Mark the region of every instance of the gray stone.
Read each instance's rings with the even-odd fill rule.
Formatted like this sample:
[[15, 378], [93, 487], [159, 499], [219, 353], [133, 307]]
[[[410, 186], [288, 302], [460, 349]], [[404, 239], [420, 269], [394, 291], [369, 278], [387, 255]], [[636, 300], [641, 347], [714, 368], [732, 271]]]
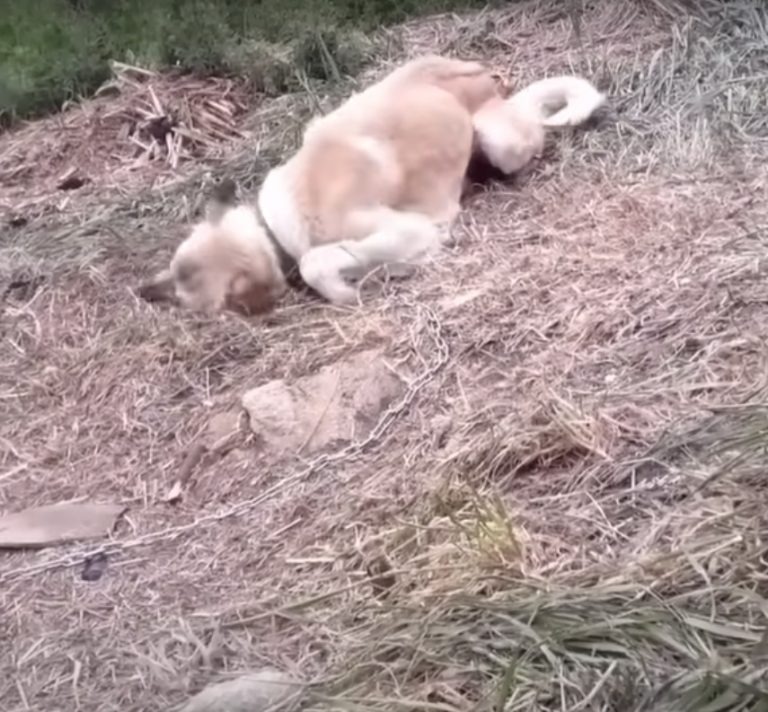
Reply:
[[309, 454], [330, 446], [366, 436], [384, 410], [403, 390], [403, 382], [386, 367], [378, 351], [364, 351], [292, 383], [280, 379], [271, 381], [246, 393], [242, 399], [243, 406], [249, 415], [250, 427], [268, 449], [280, 453]]
[[265, 712], [279, 709], [282, 712], [295, 709], [303, 688], [302, 684], [290, 676], [274, 669], [264, 669], [246, 674], [234, 679], [208, 686], [189, 700], [179, 712]]

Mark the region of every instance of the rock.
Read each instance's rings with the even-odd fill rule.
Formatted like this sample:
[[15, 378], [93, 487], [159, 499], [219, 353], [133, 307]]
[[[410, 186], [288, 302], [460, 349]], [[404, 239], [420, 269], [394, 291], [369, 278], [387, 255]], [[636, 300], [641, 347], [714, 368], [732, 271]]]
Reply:
[[281, 379], [271, 381], [246, 393], [242, 399], [243, 408], [248, 412], [252, 431], [261, 438], [267, 448], [281, 453], [308, 454], [330, 445], [364, 437], [376, 423], [380, 414], [403, 390], [403, 382], [384, 365], [379, 351], [368, 350], [354, 355], [346, 360], [324, 368], [317, 373], [300, 379], [291, 384]]
[[214, 451], [220, 450], [233, 441], [240, 431], [240, 420], [241, 412], [235, 411], [223, 411], [213, 415], [208, 422], [206, 438], [206, 444], [209, 450]]
[[269, 446], [292, 449], [300, 445], [300, 437], [297, 431], [300, 418], [295, 395], [284, 380], [278, 379], [269, 382], [244, 394], [242, 404], [248, 414], [250, 428], [256, 434]]
[[273, 669], [264, 669], [246, 674], [234, 679], [208, 686], [189, 700], [179, 712], [264, 712], [277, 709], [278, 704], [280, 712], [295, 709], [303, 687], [300, 682], [286, 674]]
[[59, 177], [57, 184], [57, 189], [66, 191], [80, 188], [87, 182], [87, 178], [81, 175], [76, 167], [72, 167]]

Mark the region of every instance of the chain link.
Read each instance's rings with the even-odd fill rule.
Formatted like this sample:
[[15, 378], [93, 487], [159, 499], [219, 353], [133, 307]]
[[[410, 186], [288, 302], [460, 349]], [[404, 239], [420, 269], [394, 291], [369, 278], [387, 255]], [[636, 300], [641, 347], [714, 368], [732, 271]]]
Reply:
[[420, 319], [436, 353], [431, 363], [412, 380], [401, 399], [388, 407], [365, 438], [353, 441], [334, 453], [323, 454], [306, 464], [304, 468], [274, 485], [256, 497], [239, 503], [225, 510], [205, 515], [185, 524], [151, 532], [131, 540], [109, 542], [94, 550], [62, 557], [5, 573], [0, 579], [2, 583], [60, 568], [79, 565], [87, 558], [100, 554], [110, 554], [177, 538], [201, 525], [224, 520], [244, 513], [267, 501], [289, 485], [304, 480], [330, 466], [344, 462], [362, 453], [374, 444], [381, 441], [398, 418], [408, 410], [418, 395], [448, 363], [451, 352], [443, 334], [442, 324], [432, 308], [426, 305], [416, 303], [411, 299], [405, 298], [400, 300], [404, 306], [413, 309]]

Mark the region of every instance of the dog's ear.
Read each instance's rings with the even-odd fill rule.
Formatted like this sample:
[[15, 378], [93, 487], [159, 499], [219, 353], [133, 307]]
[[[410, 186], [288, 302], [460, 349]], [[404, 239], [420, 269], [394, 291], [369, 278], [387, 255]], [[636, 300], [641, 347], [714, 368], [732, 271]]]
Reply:
[[237, 205], [238, 197], [238, 188], [236, 182], [230, 178], [223, 178], [211, 187], [205, 209], [206, 220], [214, 225], [218, 224], [226, 210]]
[[169, 268], [159, 273], [155, 277], [139, 286], [137, 292], [139, 297], [149, 302], [175, 301], [175, 289], [174, 278]]
[[231, 310], [246, 315], [253, 315], [265, 313], [272, 310], [275, 305], [276, 299], [280, 292], [276, 285], [271, 285], [262, 278], [260, 279], [251, 272], [239, 271], [231, 280], [227, 292], [226, 307]]

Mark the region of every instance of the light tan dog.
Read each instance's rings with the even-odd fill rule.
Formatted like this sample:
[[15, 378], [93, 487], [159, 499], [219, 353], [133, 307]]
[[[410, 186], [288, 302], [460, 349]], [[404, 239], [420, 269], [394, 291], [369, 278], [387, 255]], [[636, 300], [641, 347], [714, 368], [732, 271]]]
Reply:
[[265, 310], [285, 290], [287, 274], [295, 266], [304, 282], [333, 304], [347, 304], [357, 300], [357, 289], [350, 283], [381, 265], [410, 265], [425, 262], [441, 248], [459, 211], [462, 188], [476, 133], [491, 162], [508, 173], [521, 167], [522, 156], [543, 142], [545, 104], [554, 97], [576, 116], [582, 92], [572, 97], [556, 82], [539, 91], [531, 87], [505, 101], [491, 72], [479, 63], [429, 56], [410, 61], [348, 100], [328, 115], [314, 119], [307, 125], [300, 149], [287, 161], [268, 173], [257, 196], [256, 206], [242, 205], [221, 211], [221, 215], [198, 224], [176, 250], [169, 269], [153, 283], [154, 290], [171, 289], [183, 305], [194, 310], [217, 311], [227, 308], [249, 313]]

